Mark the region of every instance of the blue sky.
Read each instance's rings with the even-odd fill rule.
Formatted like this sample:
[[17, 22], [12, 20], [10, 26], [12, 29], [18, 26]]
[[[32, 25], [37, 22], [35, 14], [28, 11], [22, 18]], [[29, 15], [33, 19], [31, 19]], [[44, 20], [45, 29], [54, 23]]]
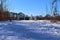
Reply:
[[35, 16], [38, 15], [45, 15], [46, 13], [46, 4], [48, 6], [47, 9], [48, 9], [48, 13], [52, 12], [50, 11], [51, 9], [51, 0], [8, 0], [7, 4], [8, 3], [9, 12], [10, 11], [20, 13], [18, 12], [22, 12], [27, 15], [31, 15], [31, 14]]

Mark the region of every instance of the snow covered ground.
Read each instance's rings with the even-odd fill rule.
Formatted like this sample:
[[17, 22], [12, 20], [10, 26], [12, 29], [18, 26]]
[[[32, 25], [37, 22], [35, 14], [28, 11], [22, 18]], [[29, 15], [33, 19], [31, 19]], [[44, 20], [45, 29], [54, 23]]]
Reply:
[[21, 21], [11, 21], [13, 22], [6, 21], [2, 22], [4, 21], [0, 21], [0, 40], [60, 40], [60, 24], [58, 23], [51, 23], [50, 21], [44, 20], [32, 21], [34, 20], [27, 21], [29, 20], [25, 21], [27, 20], [23, 21], [25, 20]]

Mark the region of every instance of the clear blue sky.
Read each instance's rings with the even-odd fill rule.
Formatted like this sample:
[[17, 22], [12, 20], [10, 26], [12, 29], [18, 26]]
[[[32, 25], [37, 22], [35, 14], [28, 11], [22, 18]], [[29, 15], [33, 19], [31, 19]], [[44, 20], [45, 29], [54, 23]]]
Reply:
[[8, 7], [10, 11], [20, 13], [18, 12], [22, 12], [27, 15], [31, 15], [31, 14], [35, 16], [36, 15], [45, 15], [46, 13], [46, 5], [48, 6], [47, 10], [48, 8], [48, 13], [52, 12], [50, 11], [51, 9], [51, 0], [8, 0], [7, 4], [8, 2]]

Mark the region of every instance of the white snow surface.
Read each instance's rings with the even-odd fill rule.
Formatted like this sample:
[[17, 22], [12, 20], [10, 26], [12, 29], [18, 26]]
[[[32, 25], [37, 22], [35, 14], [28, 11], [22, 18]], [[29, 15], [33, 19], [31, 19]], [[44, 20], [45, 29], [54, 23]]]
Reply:
[[[57, 37], [57, 38], [60, 38], [60, 24], [57, 23], [51, 23], [49, 20], [38, 20], [37, 21], [36, 20], [34, 21], [34, 20], [29, 20], [29, 21], [28, 20], [22, 20], [22, 21], [19, 21], [19, 20], [17, 21], [17, 20], [10, 22], [9, 21], [2, 21], [0, 22], [0, 40], [40, 40], [40, 36], [42, 38], [41, 40], [44, 40], [45, 39], [48, 40], [46, 39], [46, 35], [48, 35], [48, 37], [47, 38], [49, 38], [51, 36], [54, 37], [54, 38]], [[41, 34], [44, 34], [42, 37]], [[43, 39], [43, 38], [45, 38]], [[44, 35], [45, 35], [45, 36]]]

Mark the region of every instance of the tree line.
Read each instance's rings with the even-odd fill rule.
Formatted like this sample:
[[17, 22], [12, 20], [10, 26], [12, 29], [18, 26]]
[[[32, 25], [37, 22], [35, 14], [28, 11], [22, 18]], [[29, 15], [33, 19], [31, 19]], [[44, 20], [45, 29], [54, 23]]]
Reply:
[[55, 15], [50, 16], [52, 15], [49, 14], [44, 15], [46, 16], [38, 15], [40, 16], [31, 16], [33, 15], [29, 16], [24, 14], [23, 12], [17, 13], [7, 11], [3, 12], [0, 11], [0, 20], [11, 20], [9, 19], [14, 20], [59, 20], [60, 22], [60, 15], [59, 14]]
[[0, 0], [0, 21], [11, 20], [56, 20], [60, 21], [60, 15], [58, 14], [53, 13], [53, 15], [47, 14], [44, 16], [40, 15], [36, 16], [30, 15], [32, 16], [25, 15], [25, 13], [21, 12], [17, 13], [8, 11], [6, 8], [5, 6], [4, 8], [4, 5], [6, 1], [7, 0], [3, 1], [5, 0]]

